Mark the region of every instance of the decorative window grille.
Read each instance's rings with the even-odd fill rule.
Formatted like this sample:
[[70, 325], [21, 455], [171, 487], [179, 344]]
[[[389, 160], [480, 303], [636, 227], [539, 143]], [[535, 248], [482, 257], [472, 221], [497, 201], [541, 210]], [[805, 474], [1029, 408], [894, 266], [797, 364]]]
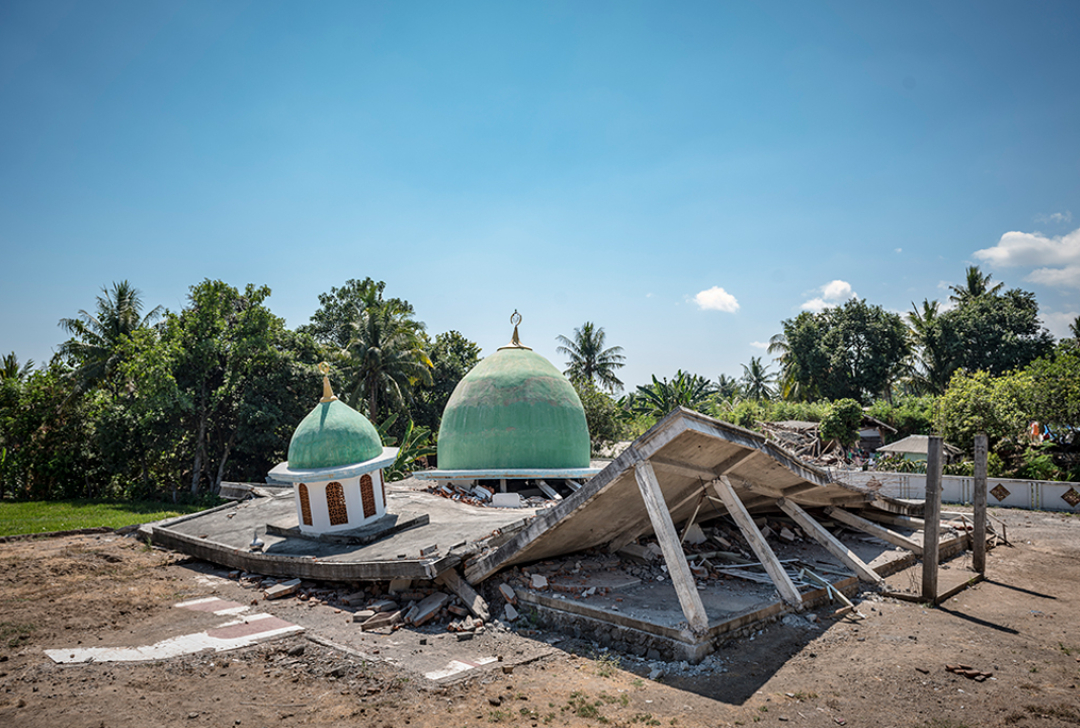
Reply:
[[368, 474], [364, 474], [360, 479], [360, 487], [364, 518], [368, 518], [376, 514], [376, 510], [375, 498], [372, 477]]
[[301, 509], [302, 523], [309, 526], [313, 525], [308, 488], [305, 483], [300, 483], [298, 487]]
[[330, 525], [334, 526], [348, 523], [348, 518], [343, 486], [337, 481], [328, 483], [326, 490], [327, 505], [329, 514]]

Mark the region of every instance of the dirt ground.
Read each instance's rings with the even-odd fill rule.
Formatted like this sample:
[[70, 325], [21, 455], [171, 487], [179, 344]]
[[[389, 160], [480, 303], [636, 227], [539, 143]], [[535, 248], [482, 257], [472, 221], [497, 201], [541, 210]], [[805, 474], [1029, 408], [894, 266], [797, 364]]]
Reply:
[[[811, 625], [800, 619], [775, 623], [755, 635], [728, 643], [700, 668], [617, 659], [570, 638], [536, 652], [543, 655], [526, 663], [512, 659], [531, 638], [510, 634], [484, 636], [505, 661], [470, 670], [462, 680], [437, 685], [401, 667], [364, 659], [311, 641], [320, 630], [300, 621], [307, 633], [229, 652], [196, 654], [152, 663], [53, 664], [43, 650], [62, 647], [145, 644], [168, 635], [178, 601], [220, 593], [201, 563], [112, 534], [0, 543], [0, 726], [291, 726], [295, 725], [422, 726], [563, 725], [685, 726], [788, 725], [811, 726], [1077, 726], [1080, 717], [1080, 517], [1059, 514], [998, 510], [1014, 546], [996, 548], [988, 556], [988, 579], [935, 609], [865, 593], [858, 604], [860, 615]], [[980, 683], [945, 671], [945, 665], [959, 662], [994, 675]], [[308, 610], [346, 624], [330, 605]], [[968, 568], [966, 556], [949, 564], [952, 571]], [[273, 612], [275, 603], [259, 602], [260, 610]]]

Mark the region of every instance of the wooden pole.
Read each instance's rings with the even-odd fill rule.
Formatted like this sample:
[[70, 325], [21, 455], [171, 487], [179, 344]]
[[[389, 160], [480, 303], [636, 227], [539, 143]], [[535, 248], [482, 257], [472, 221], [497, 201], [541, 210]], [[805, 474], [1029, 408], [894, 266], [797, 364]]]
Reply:
[[704, 634], [708, 628], [708, 619], [693, 576], [690, 570], [652, 465], [647, 460], [635, 464], [635, 477], [665, 561], [683, 612], [691, 631], [697, 634]]
[[922, 596], [925, 601], [936, 604], [938, 581], [939, 536], [941, 503], [942, 458], [943, 442], [941, 436], [931, 435], [928, 442], [926, 488], [924, 514], [924, 533], [922, 575]]
[[973, 569], [984, 576], [986, 572], [987, 493], [988, 451], [988, 438], [986, 434], [980, 433], [975, 436], [974, 445], [974, 492], [973, 496], [974, 514], [973, 545]]

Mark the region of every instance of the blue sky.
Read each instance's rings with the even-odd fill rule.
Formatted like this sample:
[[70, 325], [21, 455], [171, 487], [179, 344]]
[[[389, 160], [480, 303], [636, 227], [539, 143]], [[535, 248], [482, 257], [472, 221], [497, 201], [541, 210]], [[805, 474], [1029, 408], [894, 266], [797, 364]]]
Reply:
[[68, 2], [7, 0], [0, 9], [0, 352], [46, 361], [64, 337], [56, 322], [92, 305], [101, 287], [125, 278], [142, 290], [147, 306], [183, 307], [188, 287], [205, 278], [271, 286], [270, 308], [293, 326], [307, 322], [322, 291], [365, 275], [387, 281], [387, 294], [409, 299], [432, 334], [455, 328], [490, 352], [508, 340], [513, 309], [523, 313], [522, 340], [560, 365], [555, 337], [593, 320], [628, 356], [622, 379], [634, 385], [681, 368], [708, 376], [737, 375], [786, 318], [856, 295], [900, 313], [925, 298], [943, 298], [975, 263], [1008, 285], [1036, 292], [1047, 326], [1060, 337], [1080, 304], [1080, 3], [662, 3]]

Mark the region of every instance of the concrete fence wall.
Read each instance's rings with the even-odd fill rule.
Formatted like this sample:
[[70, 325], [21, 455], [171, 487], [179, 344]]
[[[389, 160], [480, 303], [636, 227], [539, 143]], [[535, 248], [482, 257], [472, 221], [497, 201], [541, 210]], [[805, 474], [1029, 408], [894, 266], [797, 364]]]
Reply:
[[[1073, 512], [1080, 513], [1080, 501], [1072, 496], [1080, 497], [1080, 483], [1070, 482], [996, 478], [987, 478], [988, 505], [1040, 510]], [[873, 479], [881, 483], [880, 494], [896, 498], [922, 500], [925, 496], [926, 476], [922, 474], [912, 474], [872, 471], [867, 472], [834, 469], [829, 472], [836, 481], [857, 485], [865, 485]], [[946, 503], [971, 503], [973, 499], [974, 477], [943, 475], [942, 480], [942, 501]], [[1071, 505], [1069, 500], [1074, 500], [1077, 505]]]

